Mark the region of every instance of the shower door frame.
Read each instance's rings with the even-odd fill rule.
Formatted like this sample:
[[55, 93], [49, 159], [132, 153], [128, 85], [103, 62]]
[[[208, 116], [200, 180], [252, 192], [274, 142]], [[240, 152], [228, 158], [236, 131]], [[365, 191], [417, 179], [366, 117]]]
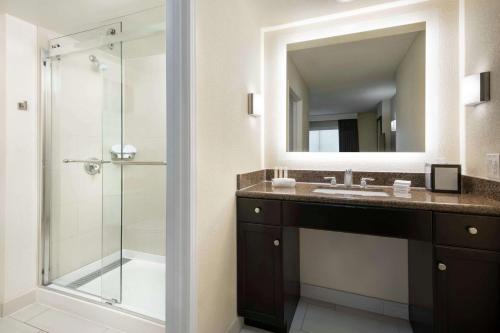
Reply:
[[[53, 118], [54, 114], [53, 105], [53, 80], [52, 63], [55, 61], [51, 58], [60, 57], [57, 55], [52, 55], [49, 49], [42, 48], [40, 51], [40, 107], [42, 111], [42, 115], [40, 118], [40, 131], [42, 140], [41, 151], [41, 160], [42, 164], [41, 169], [42, 180], [41, 197], [41, 247], [40, 245], [41, 257], [40, 284], [46, 287], [53, 283], [50, 277], [51, 256], [52, 184], [53, 177], [51, 168], [52, 160], [52, 150]], [[122, 271], [120, 266], [120, 272], [119, 283], [120, 281], [119, 299], [105, 297], [101, 279], [101, 294], [93, 294], [77, 290], [74, 291], [91, 298], [98, 298], [100, 303], [105, 303], [111, 305], [121, 302], [122, 296]], [[122, 22], [115, 22], [96, 26], [95, 28], [82, 31], [81, 33], [87, 33], [91, 31], [101, 29], [108, 26], [111, 27], [118, 25], [121, 31]], [[123, 242], [122, 238], [123, 230], [123, 223], [122, 216], [120, 216], [120, 262], [123, 258], [122, 252]], [[123, 114], [120, 114], [120, 143], [123, 139]], [[101, 212], [101, 225], [104, 234], [104, 228], [105, 220]], [[122, 176], [123, 169], [120, 173], [121, 192], [123, 191]], [[103, 267], [103, 251], [99, 260], [101, 263], [100, 271]], [[120, 41], [120, 58], [122, 58], [122, 45]], [[120, 94], [122, 95], [123, 82], [120, 83]], [[101, 192], [104, 188], [104, 178], [101, 184]], [[104, 247], [103, 238], [101, 234], [101, 246]], [[122, 68], [120, 68], [120, 79], [122, 81]], [[120, 103], [123, 103], [123, 96], [120, 96]], [[79, 51], [72, 50], [68, 55]], [[120, 205], [123, 205], [123, 199], [120, 199]], [[123, 214], [122, 207], [120, 207], [120, 214]], [[101, 140], [101, 146], [104, 139], [104, 134]], [[122, 60], [120, 59], [120, 67], [122, 66]], [[123, 104], [120, 107], [123, 112]], [[104, 131], [102, 125], [100, 131]], [[87, 48], [81, 50], [84, 51], [89, 49]], [[102, 279], [102, 275], [98, 278]], [[87, 298], [83, 296], [79, 298]], [[138, 315], [142, 316], [139, 312]]]

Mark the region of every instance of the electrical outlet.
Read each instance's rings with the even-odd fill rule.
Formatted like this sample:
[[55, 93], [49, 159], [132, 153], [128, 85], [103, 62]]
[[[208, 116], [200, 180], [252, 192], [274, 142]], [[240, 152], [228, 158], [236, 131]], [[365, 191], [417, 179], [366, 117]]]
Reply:
[[500, 179], [500, 153], [495, 153], [497, 154], [487, 154], [487, 177], [489, 178]]

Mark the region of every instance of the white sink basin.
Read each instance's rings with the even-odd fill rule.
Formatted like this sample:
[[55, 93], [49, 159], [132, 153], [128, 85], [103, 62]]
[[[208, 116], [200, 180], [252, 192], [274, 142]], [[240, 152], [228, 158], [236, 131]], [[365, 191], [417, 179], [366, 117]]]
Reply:
[[368, 197], [387, 197], [390, 195], [386, 193], [381, 191], [358, 190], [356, 190], [334, 189], [316, 189], [312, 191], [315, 193], [329, 194], [346, 195], [364, 196]]

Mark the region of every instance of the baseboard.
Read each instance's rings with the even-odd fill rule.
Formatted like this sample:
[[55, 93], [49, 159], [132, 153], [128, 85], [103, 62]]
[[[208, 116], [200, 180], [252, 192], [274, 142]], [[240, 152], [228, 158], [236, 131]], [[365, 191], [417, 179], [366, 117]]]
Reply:
[[237, 317], [228, 328], [226, 331], [226, 333], [240, 333], [242, 329], [243, 325], [243, 322], [241, 318]]
[[34, 290], [30, 292], [15, 299], [3, 304], [0, 304], [0, 317], [7, 316], [8, 316], [21, 309], [35, 302], [36, 300], [36, 291]]
[[397, 318], [408, 320], [409, 316], [408, 304], [401, 303], [352, 293], [306, 284], [301, 284], [301, 296], [317, 300], [344, 306], [384, 315]]

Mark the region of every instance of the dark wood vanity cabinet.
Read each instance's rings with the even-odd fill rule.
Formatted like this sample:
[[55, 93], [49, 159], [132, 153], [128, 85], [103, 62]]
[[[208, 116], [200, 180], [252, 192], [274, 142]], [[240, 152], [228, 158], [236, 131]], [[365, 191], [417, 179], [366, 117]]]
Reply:
[[245, 318], [246, 324], [279, 333], [285, 333], [289, 331], [300, 295], [299, 228], [310, 228], [408, 239], [409, 313], [414, 333], [500, 333], [500, 217], [442, 213], [419, 210], [348, 206], [331, 204], [243, 198], [237, 199], [238, 303], [238, 314]]
[[438, 333], [471, 333], [475, 332], [488, 333], [495, 333], [500, 332], [500, 253], [478, 250], [436, 246], [437, 271], [436, 276], [436, 327]]
[[476, 332], [493, 333], [500, 332], [500, 218], [493, 217], [468, 215], [435, 213], [435, 249], [436, 267], [435, 280], [436, 300], [435, 304], [436, 316], [436, 332], [441, 333], [465, 333]]
[[300, 295], [299, 250], [298, 242], [299, 237], [297, 228], [281, 228], [281, 202], [272, 200], [244, 199], [238, 199], [237, 249], [238, 299], [238, 315], [244, 317], [247, 324], [280, 333], [285, 333], [289, 331]]
[[278, 326], [283, 317], [282, 304], [282, 256], [280, 247], [281, 239], [281, 227], [276, 227], [243, 222], [238, 224], [238, 304], [239, 314], [246, 318], [250, 318], [271, 325]]

